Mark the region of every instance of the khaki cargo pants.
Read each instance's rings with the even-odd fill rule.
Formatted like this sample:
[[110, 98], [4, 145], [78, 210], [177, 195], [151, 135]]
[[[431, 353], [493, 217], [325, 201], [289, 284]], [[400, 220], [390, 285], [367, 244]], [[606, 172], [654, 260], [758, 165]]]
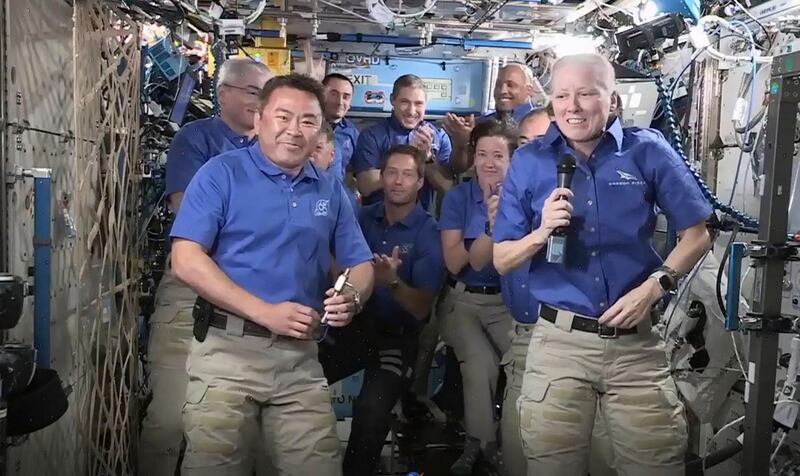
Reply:
[[597, 409], [605, 422], [614, 449], [616, 470], [622, 476], [676, 476], [685, 474], [684, 460], [687, 447], [687, 427], [683, 407], [670, 374], [662, 341], [658, 335], [650, 330], [649, 321], [640, 325], [638, 333], [620, 336], [615, 339], [602, 339], [596, 334], [570, 330], [571, 318], [560, 319], [557, 326], [541, 318], [533, 328], [518, 407], [523, 448], [528, 458], [528, 476], [570, 476], [585, 475], [589, 467], [589, 447]]
[[501, 358], [509, 349], [511, 342], [510, 336], [512, 320], [500, 294], [486, 295], [465, 292], [461, 286], [454, 288], [448, 288], [446, 297], [439, 309], [439, 320], [440, 330], [443, 340], [453, 348], [460, 364], [463, 386], [464, 408], [464, 425], [467, 435], [480, 439], [483, 447], [488, 443], [496, 441], [497, 427], [494, 416], [495, 412], [495, 399], [500, 369]]
[[177, 467], [183, 435], [181, 410], [185, 397], [188, 378], [186, 371], [186, 361], [193, 336], [192, 331], [193, 322], [192, 311], [196, 296], [195, 292], [178, 280], [168, 268], [158, 286], [156, 298], [156, 308], [150, 319], [150, 331], [147, 356], [148, 382], [153, 395], [142, 424], [138, 457], [139, 474], [150, 476], [173, 476]]
[[[506, 377], [506, 384], [502, 407], [501, 428], [502, 452], [504, 464], [510, 476], [525, 476], [527, 472], [527, 458], [523, 450], [520, 434], [519, 416], [517, 406], [517, 402], [520, 395], [525, 371], [525, 365], [534, 324], [514, 323], [511, 347], [504, 357], [502, 363]], [[592, 476], [615, 476], [617, 472], [613, 471], [613, 448], [605, 427], [605, 423], [599, 413], [595, 419], [591, 445], [591, 453], [589, 471]]]
[[192, 341], [187, 367], [190, 380], [187, 388], [183, 416], [187, 446], [182, 468], [182, 476], [251, 476], [254, 470], [261, 473], [264, 469], [257, 453], [264, 453], [278, 476], [342, 476], [342, 464], [335, 417], [332, 410], [328, 385], [317, 357], [317, 343], [275, 336], [269, 338], [237, 335], [230, 330], [238, 326], [230, 326], [228, 331], [210, 327], [204, 342]]

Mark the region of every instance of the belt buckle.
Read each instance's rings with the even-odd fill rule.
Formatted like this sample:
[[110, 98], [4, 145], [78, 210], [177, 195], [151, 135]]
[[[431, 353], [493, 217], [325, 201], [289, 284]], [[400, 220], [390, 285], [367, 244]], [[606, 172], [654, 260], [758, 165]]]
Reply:
[[618, 328], [604, 325], [598, 323], [598, 336], [602, 339], [614, 339], [618, 338]]

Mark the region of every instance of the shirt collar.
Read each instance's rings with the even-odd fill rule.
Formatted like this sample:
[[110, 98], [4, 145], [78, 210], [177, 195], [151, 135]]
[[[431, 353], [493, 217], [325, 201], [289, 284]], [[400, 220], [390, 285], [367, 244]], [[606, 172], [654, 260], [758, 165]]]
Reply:
[[388, 123], [391, 129], [399, 132], [410, 133], [413, 129], [407, 128], [401, 124], [399, 120], [395, 116], [393, 112], [388, 121]]
[[[398, 222], [400, 224], [407, 228], [412, 229], [416, 227], [427, 215], [427, 213], [418, 202], [408, 215]], [[372, 210], [371, 215], [378, 221], [383, 221], [385, 217], [385, 203], [381, 201], [378, 205], [377, 203]]]
[[474, 176], [470, 181], [470, 191], [472, 195], [473, 200], [477, 203], [483, 203], [484, 199], [483, 198], [483, 192], [478, 182], [478, 177]]
[[227, 123], [219, 116], [214, 116], [214, 125], [217, 129], [221, 131], [226, 138], [235, 143], [239, 140], [243, 138], [249, 142], [251, 140], [245, 135], [238, 134], [229, 127]]
[[350, 121], [345, 117], [340, 120], [341, 121], [335, 122], [331, 122], [329, 123], [334, 130], [338, 128], [347, 129], [349, 129], [353, 127], [353, 123]]
[[[265, 156], [257, 140], [255, 143], [249, 146], [248, 150], [251, 158], [259, 170], [269, 176], [279, 176], [284, 175], [287, 173], [276, 165], [272, 160]], [[310, 161], [306, 161], [297, 177], [294, 181], [299, 181], [305, 178], [309, 178], [315, 180], [319, 180], [321, 174]]]
[[519, 123], [523, 117], [529, 112], [535, 108], [530, 98], [527, 101], [513, 108], [511, 112], [512, 117]]
[[[601, 139], [609, 135], [613, 138], [618, 151], [622, 150], [622, 145], [624, 134], [620, 120], [618, 117], [613, 119], [611, 123], [607, 128]], [[559, 139], [566, 143], [566, 140], [558, 127], [556, 122], [552, 121], [545, 135], [542, 140], [546, 144], [551, 145], [555, 145]]]

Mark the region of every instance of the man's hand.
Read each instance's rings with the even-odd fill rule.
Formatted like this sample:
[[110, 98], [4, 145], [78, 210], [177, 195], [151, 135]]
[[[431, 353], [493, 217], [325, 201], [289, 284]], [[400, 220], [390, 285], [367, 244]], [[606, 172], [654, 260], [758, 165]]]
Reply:
[[598, 322], [608, 326], [628, 329], [636, 326], [646, 318], [650, 318], [650, 313], [653, 306], [663, 295], [663, 291], [658, 282], [654, 279], [647, 279], [644, 283], [632, 290], [622, 297], [599, 318]]
[[[573, 208], [569, 201], [573, 196], [571, 190], [564, 188], [556, 188], [548, 197], [544, 202], [543, 207], [541, 224], [539, 228], [544, 234], [544, 238], [547, 238], [556, 228], [569, 226]], [[560, 199], [563, 197], [567, 199]]]
[[349, 324], [356, 313], [357, 307], [355, 300], [355, 294], [346, 290], [341, 293], [337, 296], [334, 296], [335, 290], [333, 288], [326, 290], [327, 299], [323, 301], [324, 310], [327, 314], [327, 324], [333, 327], [343, 327]]
[[373, 264], [375, 277], [375, 285], [377, 286], [386, 287], [393, 282], [398, 279], [398, 267], [402, 264], [402, 260], [399, 257], [399, 247], [395, 246], [392, 251], [392, 256], [374, 254]]
[[414, 131], [414, 135], [409, 144], [424, 152], [426, 156], [431, 156], [434, 139], [434, 132], [431, 126], [424, 125], [426, 126], [417, 127]]
[[474, 115], [470, 115], [469, 117], [460, 117], [448, 112], [444, 120], [443, 127], [450, 136], [454, 143], [458, 144], [465, 145], [469, 142], [470, 135], [475, 125]]
[[313, 330], [316, 326], [320, 318], [317, 312], [312, 308], [292, 302], [282, 302], [279, 304], [271, 306], [265, 311], [264, 316], [256, 320], [257, 323], [267, 328], [274, 333], [299, 339], [310, 339]]

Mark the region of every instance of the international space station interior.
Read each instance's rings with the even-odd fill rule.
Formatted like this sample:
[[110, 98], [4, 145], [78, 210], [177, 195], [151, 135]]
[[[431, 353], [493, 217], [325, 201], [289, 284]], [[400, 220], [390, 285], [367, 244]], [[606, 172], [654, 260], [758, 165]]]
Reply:
[[800, 470], [800, 0], [0, 0], [0, 173], [5, 190], [0, 195], [0, 476], [448, 476], [791, 476]]

